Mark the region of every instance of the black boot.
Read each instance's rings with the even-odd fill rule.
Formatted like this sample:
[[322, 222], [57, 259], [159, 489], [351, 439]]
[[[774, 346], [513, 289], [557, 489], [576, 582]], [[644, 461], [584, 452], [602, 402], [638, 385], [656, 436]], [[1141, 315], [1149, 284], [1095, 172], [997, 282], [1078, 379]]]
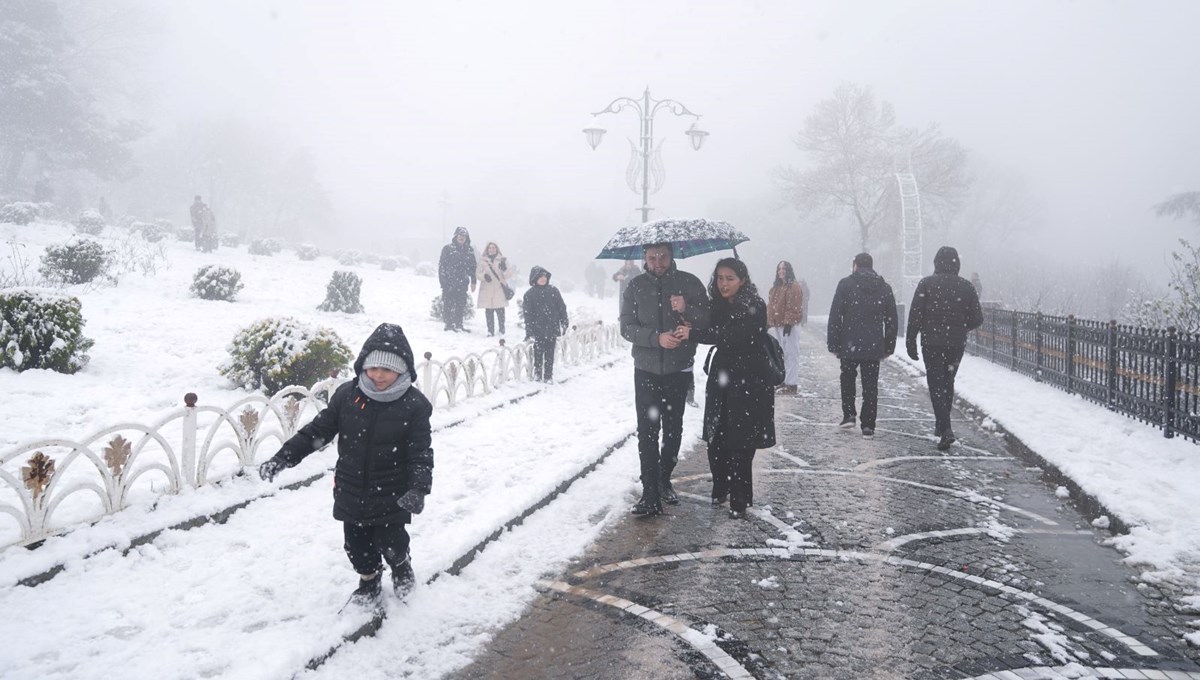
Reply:
[[662, 506], [661, 502], [649, 502], [642, 498], [632, 509], [630, 513], [641, 518], [656, 516], [662, 514]]
[[359, 585], [353, 592], [350, 598], [349, 603], [355, 605], [370, 609], [377, 607], [380, 603], [382, 590], [381, 585], [381, 576], [378, 572], [374, 577], [368, 580], [360, 577]]
[[673, 486], [670, 481], [664, 481], [661, 486], [660, 491], [660, 497], [662, 502], [671, 505], [678, 505], [680, 501], [679, 497], [673, 488]]
[[415, 586], [415, 576], [411, 564], [411, 557], [406, 557], [405, 561], [393, 568], [391, 576], [395, 594], [399, 598], [403, 599]]

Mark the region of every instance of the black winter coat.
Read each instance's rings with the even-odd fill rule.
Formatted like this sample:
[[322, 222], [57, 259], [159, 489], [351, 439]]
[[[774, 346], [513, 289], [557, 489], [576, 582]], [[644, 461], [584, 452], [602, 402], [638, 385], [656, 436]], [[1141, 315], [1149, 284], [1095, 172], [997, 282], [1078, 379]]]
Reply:
[[[536, 266], [532, 268], [529, 281], [530, 287], [525, 293], [522, 299], [522, 306], [527, 337], [538, 339], [556, 338], [564, 334], [569, 326], [568, 312], [564, 301], [558, 289], [549, 284], [551, 273], [541, 267]], [[535, 282], [544, 274], [547, 278], [547, 285], [541, 286]]]
[[[438, 272], [440, 285], [444, 291], [462, 291], [467, 289], [469, 285], [476, 282], [476, 273], [477, 265], [476, 256], [466, 229], [459, 227], [455, 231], [452, 241], [443, 248], [440, 255]], [[465, 243], [460, 246], [455, 240], [460, 233], [467, 236]]]
[[[427, 494], [431, 491], [433, 460], [430, 419], [433, 406], [416, 387], [412, 386], [395, 402], [381, 402], [370, 399], [358, 387], [359, 378], [339, 386], [329, 401], [329, 405], [285, 443], [278, 455], [290, 467], [338, 436], [338, 457], [335, 470], [333, 515], [335, 519], [360, 525], [374, 525], [411, 522], [411, 514], [397, 506], [397, 500], [412, 488]], [[381, 324], [364, 344], [354, 366], [355, 376], [361, 375], [363, 363], [370, 352], [379, 349], [400, 355], [409, 367], [409, 378], [416, 379], [412, 350], [400, 327], [392, 324]]]
[[915, 290], [907, 323], [906, 342], [909, 347], [916, 348], [918, 334], [922, 346], [942, 346], [965, 347], [968, 332], [982, 325], [983, 317], [977, 291], [970, 281], [958, 275], [960, 264], [957, 252], [953, 247], [942, 247], [935, 257], [935, 273], [922, 279]]
[[841, 359], [864, 360], [881, 360], [894, 352], [898, 328], [896, 304], [891, 286], [871, 268], [860, 267], [857, 271], [842, 279], [837, 287], [830, 310], [827, 331], [827, 348]]
[[[630, 280], [622, 296], [619, 319], [622, 337], [632, 344], [631, 352], [636, 369], [659, 375], [678, 373], [692, 368], [696, 350], [696, 342], [693, 338], [683, 342], [675, 349], [665, 349], [658, 344], [658, 335], [663, 332], [671, 332], [681, 325], [690, 324], [694, 330], [708, 327], [710, 322], [710, 305], [705, 287], [695, 275], [679, 270], [674, 262], [662, 277], [657, 277], [647, 271]], [[671, 295], [682, 295], [686, 304], [683, 315], [672, 310], [670, 302]]]
[[715, 353], [706, 367], [708, 374], [704, 416], [703, 439], [711, 444], [717, 439], [728, 449], [761, 449], [775, 446], [774, 403], [774, 388], [765, 381], [766, 355], [766, 304], [757, 294], [743, 287], [731, 301], [717, 300], [712, 303], [711, 327], [691, 330], [690, 339], [701, 343], [715, 345]]

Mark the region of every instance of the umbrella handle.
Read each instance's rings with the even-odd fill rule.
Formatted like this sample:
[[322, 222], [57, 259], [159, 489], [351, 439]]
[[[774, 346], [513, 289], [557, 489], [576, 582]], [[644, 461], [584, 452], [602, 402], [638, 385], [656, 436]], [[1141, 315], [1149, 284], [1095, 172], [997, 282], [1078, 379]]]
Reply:
[[736, 245], [735, 245], [731, 247], [731, 248], [736, 259], [740, 259], [740, 257], [737, 252]]

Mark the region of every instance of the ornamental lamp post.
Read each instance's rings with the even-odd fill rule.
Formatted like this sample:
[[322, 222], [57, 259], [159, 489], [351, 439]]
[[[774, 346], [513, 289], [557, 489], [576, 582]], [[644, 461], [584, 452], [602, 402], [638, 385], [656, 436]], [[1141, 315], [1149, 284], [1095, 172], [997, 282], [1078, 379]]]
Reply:
[[[595, 151], [607, 131], [599, 124], [599, 116], [631, 109], [637, 113], [640, 123], [639, 143], [635, 145], [630, 139], [631, 154], [626, 173], [627, 184], [633, 192], [642, 194], [642, 222], [648, 222], [651, 209], [648, 202], [649, 195], [661, 189], [666, 178], [661, 158], [661, 140], [656, 147], [653, 138], [653, 123], [655, 115], [661, 111], [668, 111], [677, 116], [690, 116], [695, 119], [685, 132], [693, 149], [698, 151], [709, 133], [698, 127], [700, 117], [681, 103], [671, 99], [653, 100], [647, 87], [640, 100], [627, 97], [620, 97], [614, 100], [605, 108], [592, 114], [593, 120], [583, 131], [590, 146]], [[640, 182], [638, 175], [639, 159], [641, 167]]]

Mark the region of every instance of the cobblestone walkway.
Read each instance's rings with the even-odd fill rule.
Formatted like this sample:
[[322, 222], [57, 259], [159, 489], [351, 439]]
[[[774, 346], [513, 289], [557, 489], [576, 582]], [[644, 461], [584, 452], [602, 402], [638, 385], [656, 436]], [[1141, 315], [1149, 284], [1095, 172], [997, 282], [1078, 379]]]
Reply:
[[675, 474], [684, 501], [663, 518], [624, 521], [596, 543], [574, 571], [546, 582], [546, 592], [520, 620], [506, 628], [459, 678], [929, 678], [1200, 678], [1199, 654], [1179, 638], [1191, 629], [1155, 589], [1132, 581], [1134, 574], [1071, 507], [1063, 505], [1039, 474], [1007, 451], [1001, 438], [956, 413], [954, 427], [961, 440], [944, 455], [934, 449], [930, 408], [925, 386], [886, 361], [881, 372], [880, 414], [875, 439], [864, 439], [857, 430], [838, 430], [837, 365], [811, 330], [804, 336], [804, 379], [798, 396], [777, 398], [777, 448], [759, 452], [755, 462], [755, 506], [748, 521], [730, 520], [724, 508], [712, 508], [704, 443], [696, 442]]

